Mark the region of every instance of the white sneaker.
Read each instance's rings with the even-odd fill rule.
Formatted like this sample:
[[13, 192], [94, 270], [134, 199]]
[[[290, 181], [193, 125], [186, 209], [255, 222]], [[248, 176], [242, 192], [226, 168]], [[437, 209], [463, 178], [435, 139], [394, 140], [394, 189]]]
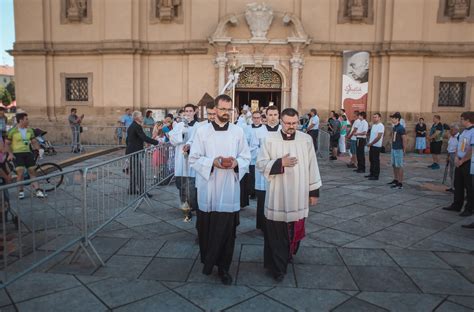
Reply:
[[38, 198], [45, 198], [46, 196], [45, 192], [41, 191], [43, 190], [38, 189], [37, 191], [36, 189], [35, 196]]
[[18, 199], [20, 199], [20, 200], [25, 198], [25, 194], [24, 191], [19, 191], [18, 194]]

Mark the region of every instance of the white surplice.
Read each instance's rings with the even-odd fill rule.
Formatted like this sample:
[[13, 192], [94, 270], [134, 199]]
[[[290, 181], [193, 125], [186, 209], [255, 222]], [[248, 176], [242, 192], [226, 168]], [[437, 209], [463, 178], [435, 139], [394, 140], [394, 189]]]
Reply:
[[195, 171], [190, 168], [189, 163], [188, 156], [183, 152], [183, 148], [193, 136], [193, 134], [198, 127], [198, 122], [193, 122], [187, 125], [183, 122], [178, 122], [174, 127], [169, 133], [170, 142], [175, 148], [175, 176], [180, 177], [195, 177]]
[[[199, 210], [206, 212], [216, 211], [221, 212], [235, 212], [240, 210], [240, 181], [248, 170], [251, 157], [249, 148], [243, 130], [239, 127], [233, 124], [228, 124], [228, 129], [223, 131], [217, 131], [214, 129], [213, 122], [198, 128], [193, 138], [189, 160], [191, 166], [199, 177], [197, 186], [198, 190], [198, 202]], [[213, 167], [214, 158], [221, 157], [234, 157], [238, 163], [238, 173], [232, 169], [221, 169]]]
[[[294, 140], [283, 140], [282, 131], [274, 132], [268, 134], [260, 150], [257, 160], [256, 168], [262, 172], [268, 181], [268, 186], [265, 203], [265, 217], [270, 220], [288, 222], [293, 222], [307, 217], [309, 210], [309, 192], [319, 189], [322, 184], [316, 156], [311, 136], [296, 130]], [[287, 154], [298, 159], [298, 163], [293, 167], [285, 167], [283, 174], [270, 174], [272, 168], [276, 161]]]
[[[258, 151], [256, 153], [258, 157], [259, 151], [260, 149], [263, 144], [264, 141], [267, 136], [272, 133], [277, 133], [281, 130], [281, 126], [279, 124], [278, 129], [276, 132], [272, 132], [268, 131], [267, 127], [268, 126], [264, 125], [260, 127], [254, 132], [255, 136], [253, 140], [252, 139], [252, 144], [257, 144], [256, 150]], [[263, 173], [256, 167], [255, 174], [255, 189], [261, 191], [266, 191], [267, 189], [267, 181]]]

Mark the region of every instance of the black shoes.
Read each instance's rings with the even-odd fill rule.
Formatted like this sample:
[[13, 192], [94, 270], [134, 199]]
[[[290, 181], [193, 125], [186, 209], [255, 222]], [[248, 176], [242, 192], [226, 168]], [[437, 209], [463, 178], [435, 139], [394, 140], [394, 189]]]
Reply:
[[357, 166], [353, 164], [347, 164], [347, 167], [350, 168], [357, 168]]
[[273, 273], [273, 277], [275, 281], [279, 283], [282, 282], [285, 276], [285, 274], [281, 273]]
[[352, 171], [355, 171], [353, 172], [360, 173], [365, 173], [365, 170], [361, 170], [357, 169]]
[[449, 207], [443, 207], [442, 209], [447, 211], [451, 211], [460, 212], [460, 209], [458, 209], [452, 206], [447, 206]]
[[366, 175], [363, 177], [367, 178], [371, 178], [373, 176], [371, 175]]
[[468, 217], [473, 215], [473, 212], [471, 211], [464, 210], [463, 212], [459, 214], [459, 216], [464, 217]]
[[404, 184], [400, 183], [397, 182], [396, 184], [392, 184], [391, 187], [393, 189], [403, 189], [403, 185]]
[[397, 180], [393, 180], [390, 182], [386, 184], [389, 185], [394, 185], [398, 184], [398, 181]]
[[338, 157], [332, 156], [328, 159], [333, 160], [337, 160], [337, 158]]
[[474, 221], [473, 223], [462, 225], [461, 226], [462, 228], [473, 229], [474, 229]]
[[233, 280], [231, 276], [228, 272], [219, 270], [218, 274], [220, 278], [222, 283], [225, 285], [231, 285]]
[[367, 179], [373, 181], [379, 180], [379, 178], [374, 176], [372, 176]]
[[453, 188], [449, 188], [444, 191], [454, 193], [454, 189]]

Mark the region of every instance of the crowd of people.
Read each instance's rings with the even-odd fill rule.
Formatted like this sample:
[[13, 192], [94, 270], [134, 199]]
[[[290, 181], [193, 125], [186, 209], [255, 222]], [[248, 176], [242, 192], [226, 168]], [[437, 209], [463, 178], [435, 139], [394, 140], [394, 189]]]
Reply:
[[[249, 205], [250, 198], [257, 200], [256, 219], [256, 228], [262, 230], [264, 237], [264, 265], [278, 282], [285, 276], [288, 263], [297, 251], [300, 242], [304, 235], [304, 224], [310, 204], [316, 204], [321, 182], [316, 156], [321, 121], [315, 108], [310, 111], [308, 121], [302, 124], [298, 112], [293, 109], [285, 109], [280, 113], [276, 105], [252, 112], [247, 107], [239, 111], [233, 107], [231, 98], [222, 94], [206, 107], [207, 120], [201, 121], [197, 119], [198, 107], [189, 103], [179, 112], [176, 119], [169, 115], [161, 122], [144, 122], [140, 112], [135, 112], [132, 119], [149, 131], [141, 131], [139, 145], [143, 146], [143, 142], [158, 144], [168, 142], [175, 147], [175, 177], [182, 209], [186, 211], [185, 221], [189, 221], [195, 216], [204, 274], [211, 274], [214, 266], [218, 267], [218, 273], [223, 283], [229, 285], [232, 281], [229, 270], [233, 254], [237, 226], [239, 222], [239, 212]], [[404, 159], [408, 146], [405, 122], [399, 112], [390, 115], [392, 129], [387, 132], [380, 113], [372, 113], [370, 125], [365, 112], [355, 112], [351, 121], [342, 109], [340, 113], [331, 112], [327, 124], [330, 139], [331, 159], [336, 160], [339, 154], [348, 152], [351, 156], [348, 167], [361, 174], [366, 172], [366, 149], [369, 156], [369, 170], [365, 177], [371, 180], [378, 180], [380, 175], [380, 155], [384, 149], [384, 136], [390, 136], [391, 163], [394, 178], [389, 184], [392, 189], [403, 189]], [[461, 216], [472, 216], [472, 192], [471, 147], [474, 143], [474, 112], [466, 112], [461, 115], [463, 131], [458, 137], [459, 127], [451, 126], [448, 159], [452, 161], [454, 202], [445, 210], [462, 211]], [[440, 143], [446, 128], [435, 115], [434, 123], [429, 132], [422, 118], [415, 128], [417, 138], [416, 149], [425, 152], [428, 139], [433, 159], [432, 169], [439, 168]], [[127, 147], [135, 130], [130, 126], [127, 132]], [[474, 228], [474, 223], [463, 227]]]

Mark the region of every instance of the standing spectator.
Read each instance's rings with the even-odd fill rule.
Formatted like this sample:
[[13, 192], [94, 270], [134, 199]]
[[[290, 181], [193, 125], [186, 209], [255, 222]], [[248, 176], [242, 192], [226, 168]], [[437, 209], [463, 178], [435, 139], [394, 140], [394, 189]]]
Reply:
[[474, 131], [474, 112], [465, 112], [461, 114], [461, 123], [465, 128], [459, 136], [458, 144], [456, 150], [454, 188], [454, 201], [450, 206], [443, 208], [444, 210], [460, 212], [463, 206], [465, 198], [465, 192], [468, 194], [464, 211], [458, 215], [464, 217], [473, 215], [473, 197], [472, 186], [471, 165], [471, 159], [472, 153], [471, 142], [473, 141]]
[[403, 189], [403, 177], [404, 155], [406, 151], [407, 142], [406, 131], [404, 127], [400, 124], [401, 114], [397, 112], [390, 116], [393, 125], [393, 129], [392, 131], [393, 135], [392, 140], [391, 159], [391, 163], [393, 168], [394, 176], [394, 180], [387, 184], [391, 185], [391, 188]]
[[451, 127], [450, 132], [450, 137], [448, 142], [447, 153], [448, 151], [447, 160], [447, 164], [449, 169], [449, 173], [450, 181], [451, 181], [450, 188], [446, 189], [447, 192], [451, 192], [454, 193], [454, 178], [455, 166], [456, 152], [458, 143], [459, 135], [459, 126], [455, 125]]
[[357, 130], [360, 126], [360, 120], [358, 119], [359, 113], [359, 111], [354, 111], [354, 119], [351, 124], [352, 124], [351, 130], [348, 136], [348, 139], [350, 139], [350, 150], [351, 158], [350, 162], [347, 166], [349, 167], [347, 168], [357, 168], [356, 163], [357, 165], [357, 156], [356, 158], [357, 150], [357, 138], [355, 134]]
[[[134, 111], [132, 117], [132, 122], [127, 129], [126, 146], [126, 155], [134, 153], [143, 150], [145, 142], [151, 144], [158, 146], [159, 142], [146, 136], [142, 128], [143, 118], [142, 113], [138, 111]], [[129, 190], [129, 194], [141, 195], [145, 190], [145, 183], [142, 168], [142, 160], [139, 153], [130, 157], [129, 173], [130, 177]]]
[[430, 143], [430, 149], [432, 156], [433, 160], [433, 164], [427, 167], [434, 169], [440, 169], [439, 160], [439, 155], [441, 154], [441, 150], [443, 138], [444, 130], [443, 126], [440, 121], [441, 121], [441, 117], [438, 115], [434, 115], [433, 120], [433, 124], [431, 128], [429, 137]]
[[[471, 187], [474, 187], [474, 154], [472, 151], [474, 147], [474, 136], [471, 136], [471, 143], [470, 141], [471, 149], [471, 162], [470, 169], [471, 183]], [[474, 222], [471, 223], [462, 225], [463, 228], [474, 229]]]
[[380, 154], [382, 147], [383, 139], [385, 128], [381, 121], [381, 113], [375, 113], [372, 117], [373, 124], [370, 133], [369, 143], [367, 145], [369, 149], [370, 175], [364, 176], [370, 180], [378, 180], [380, 172]]
[[128, 128], [132, 123], [134, 121], [132, 117], [132, 113], [129, 107], [125, 109], [125, 114], [121, 116], [120, 121], [122, 126], [124, 127], [125, 137], [127, 137], [128, 132]]
[[124, 128], [123, 129], [121, 121], [117, 121], [117, 126], [115, 130], [116, 137], [117, 139], [117, 143], [118, 145], [122, 145], [123, 136]]
[[340, 136], [341, 128], [341, 124], [339, 120], [339, 115], [333, 111], [332, 110], [331, 115], [331, 116], [328, 121], [328, 128], [330, 135], [330, 146], [332, 154], [332, 155], [329, 160], [337, 160], [337, 155], [338, 147]]
[[424, 118], [419, 118], [419, 122], [417, 124], [415, 128], [416, 136], [416, 144], [415, 148], [418, 152], [419, 154], [423, 154], [423, 153], [426, 148], [426, 129], [427, 131], [426, 125], [424, 122]]
[[365, 173], [366, 166], [365, 165], [365, 148], [367, 141], [368, 124], [366, 120], [366, 116], [367, 116], [365, 112], [360, 112], [358, 116], [358, 120], [360, 121], [359, 126], [356, 131], [355, 135], [357, 139], [356, 144], [357, 164], [357, 168], [354, 172], [361, 173]]
[[404, 127], [406, 130], [406, 122], [402, 117], [400, 120], [400, 125]]
[[81, 124], [84, 117], [84, 114], [79, 117], [78, 115], [77, 117], [77, 110], [76, 108], [72, 108], [68, 120], [72, 133], [72, 152], [75, 153], [79, 153], [81, 149], [80, 144], [80, 134], [82, 129]]
[[313, 143], [316, 152], [318, 149], [318, 145], [319, 125], [320, 121], [316, 109], [311, 109], [309, 114], [310, 118], [309, 120], [309, 124], [307, 128], [308, 132], [307, 133], [312, 137]]
[[152, 130], [154, 126], [155, 122], [155, 121], [152, 116], [152, 111], [147, 109], [145, 117], [143, 121], [144, 127], [143, 126], [145, 134], [149, 137], [152, 137]]
[[5, 111], [4, 107], [0, 107], [0, 134], [3, 138], [4, 137], [6, 136], [8, 119], [6, 115], [5, 116]]
[[346, 138], [347, 132], [349, 125], [346, 115], [342, 115], [341, 118], [342, 119], [341, 124], [341, 131], [339, 141], [339, 152], [342, 154], [346, 153]]

